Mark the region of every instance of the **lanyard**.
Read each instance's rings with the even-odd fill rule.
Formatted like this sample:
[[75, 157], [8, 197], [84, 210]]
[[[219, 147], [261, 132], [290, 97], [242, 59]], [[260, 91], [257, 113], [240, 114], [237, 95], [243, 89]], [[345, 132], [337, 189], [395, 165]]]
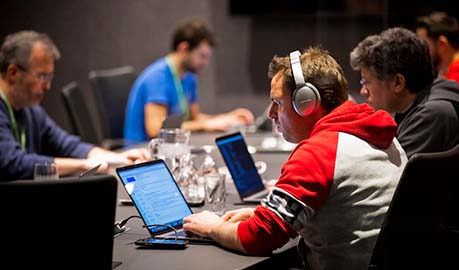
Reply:
[[184, 90], [182, 84], [180, 80], [177, 72], [175, 68], [168, 57], [166, 57], [165, 60], [171, 71], [173, 76], [173, 79], [176, 91], [179, 98], [179, 102], [180, 106], [182, 112], [185, 113], [185, 119], [188, 120], [189, 116], [188, 103], [185, 97]]
[[20, 144], [23, 150], [25, 150], [26, 146], [26, 142], [25, 127], [21, 129], [21, 133], [19, 136], [19, 132], [18, 127], [14, 113], [10, 103], [9, 102], [2, 90], [0, 88], [0, 94], [6, 105], [8, 109], [11, 121], [12, 128], [16, 139]]

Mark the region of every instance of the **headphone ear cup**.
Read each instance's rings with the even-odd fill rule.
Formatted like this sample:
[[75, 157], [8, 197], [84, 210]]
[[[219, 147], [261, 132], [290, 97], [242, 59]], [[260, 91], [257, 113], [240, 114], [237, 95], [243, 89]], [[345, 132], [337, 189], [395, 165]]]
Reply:
[[295, 90], [292, 97], [292, 101], [294, 109], [300, 116], [308, 116], [312, 114], [318, 107], [320, 103], [320, 97], [319, 93], [315, 87], [311, 83], [306, 83], [305, 85]]

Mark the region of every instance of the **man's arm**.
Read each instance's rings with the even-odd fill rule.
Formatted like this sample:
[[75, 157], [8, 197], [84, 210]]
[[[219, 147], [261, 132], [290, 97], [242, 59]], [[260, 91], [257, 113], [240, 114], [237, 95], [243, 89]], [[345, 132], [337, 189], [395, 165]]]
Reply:
[[181, 128], [192, 131], [195, 131], [204, 130], [204, 125], [205, 121], [211, 118], [212, 118], [212, 116], [207, 114], [204, 114], [200, 112], [200, 106], [198, 103], [194, 103], [190, 105], [190, 119], [186, 121], [183, 122]]
[[152, 138], [157, 137], [162, 126], [164, 120], [167, 116], [167, 106], [162, 104], [154, 103], [148, 103], [150, 104], [146, 104], [144, 111], [145, 127], [148, 137]]
[[252, 124], [254, 120], [253, 114], [249, 110], [241, 108], [236, 109], [227, 113], [220, 114], [216, 115], [212, 115], [204, 114], [200, 112], [200, 108], [198, 103], [193, 103], [190, 107], [190, 120], [186, 121], [182, 124], [182, 128], [192, 131], [204, 130], [205, 131], [225, 131], [231, 126], [243, 125]]
[[145, 161], [150, 159], [150, 156], [147, 150], [142, 148], [136, 148], [130, 149], [120, 153], [106, 150], [100, 147], [94, 146], [89, 152], [85, 159], [65, 158], [55, 158], [54, 161], [58, 168], [60, 175], [66, 175], [73, 174], [90, 169], [99, 164], [102, 166], [98, 170], [98, 172], [107, 173], [109, 168], [110, 163], [122, 164], [123, 165], [128, 165], [132, 164], [137, 161]]

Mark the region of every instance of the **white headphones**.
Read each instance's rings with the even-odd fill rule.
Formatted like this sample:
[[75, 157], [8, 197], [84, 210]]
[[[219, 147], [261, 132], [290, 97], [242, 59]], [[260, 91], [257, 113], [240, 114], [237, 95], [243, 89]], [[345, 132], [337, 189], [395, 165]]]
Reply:
[[290, 61], [293, 75], [296, 86], [292, 96], [292, 102], [294, 110], [301, 116], [306, 116], [310, 115], [317, 110], [320, 104], [321, 100], [320, 95], [318, 91], [314, 85], [308, 82], [305, 82], [302, 70], [300, 59], [301, 53], [297, 50], [290, 53]]

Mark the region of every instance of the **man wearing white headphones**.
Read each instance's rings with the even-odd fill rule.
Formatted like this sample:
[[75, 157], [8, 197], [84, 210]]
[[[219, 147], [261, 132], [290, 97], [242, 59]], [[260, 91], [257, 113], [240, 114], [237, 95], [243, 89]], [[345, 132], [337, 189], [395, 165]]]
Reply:
[[[395, 137], [396, 124], [387, 112], [374, 110], [366, 104], [357, 104], [348, 100], [347, 82], [340, 66], [328, 53], [316, 48], [311, 48], [302, 54], [297, 51], [291, 53], [289, 57], [274, 57], [269, 67], [271, 105], [269, 116], [287, 141], [298, 144], [283, 166], [278, 180], [271, 192], [256, 209], [243, 209], [231, 211], [220, 217], [207, 211], [184, 218], [184, 229], [196, 234], [213, 238], [223, 246], [253, 255], [266, 254], [284, 245], [289, 239], [300, 235], [298, 249], [303, 262], [311, 269], [367, 269], [375, 242], [391, 199], [407, 160], [405, 153]], [[288, 264], [291, 260], [284, 260], [281, 265]]]

